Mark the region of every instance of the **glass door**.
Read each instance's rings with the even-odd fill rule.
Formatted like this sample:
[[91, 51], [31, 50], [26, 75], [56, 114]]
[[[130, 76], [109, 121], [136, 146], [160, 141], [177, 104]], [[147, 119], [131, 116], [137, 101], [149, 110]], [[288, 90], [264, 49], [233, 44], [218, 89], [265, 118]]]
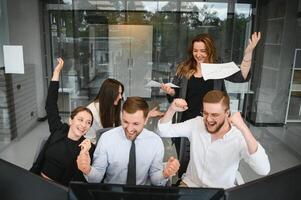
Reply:
[[[188, 45], [192, 37], [200, 33], [209, 33], [214, 38], [219, 60], [223, 62], [233, 61], [239, 64], [242, 58], [244, 49], [251, 30], [252, 19], [251, 15], [252, 7], [250, 3], [241, 4], [227, 1], [212, 2], [194, 1], [136, 1], [132, 0], [116, 1], [62, 1], [58, 3], [48, 0], [46, 6], [48, 17], [52, 66], [55, 66], [55, 58], [59, 56], [64, 57], [65, 63], [61, 83], [62, 100], [61, 105], [63, 111], [68, 112], [78, 105], [85, 105], [95, 97], [102, 82], [109, 77], [117, 79], [125, 85], [125, 97], [136, 95], [147, 98], [153, 104], [160, 104], [163, 109], [167, 104], [164, 94], [158, 89], [144, 87], [150, 79], [162, 82], [172, 81], [177, 65], [186, 58]], [[233, 94], [235, 99], [237, 94]]]

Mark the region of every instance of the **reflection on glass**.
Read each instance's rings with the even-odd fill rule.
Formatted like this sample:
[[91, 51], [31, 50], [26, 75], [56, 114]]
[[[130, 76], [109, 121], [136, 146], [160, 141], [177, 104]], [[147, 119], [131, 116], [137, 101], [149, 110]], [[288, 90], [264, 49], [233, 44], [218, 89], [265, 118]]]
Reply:
[[78, 28], [79, 31], [82, 32], [86, 31], [88, 26], [86, 19], [87, 14], [85, 10], [83, 13], [81, 22]]
[[[228, 3], [222, 3], [190, 1], [189, 2], [175, 1], [96, 1], [90, 0], [85, 2], [73, 1], [77, 10], [50, 10], [50, 17], [52, 40], [52, 58], [63, 56], [66, 64], [63, 75], [64, 79], [63, 88], [75, 88], [71, 101], [84, 104], [95, 96], [102, 82], [109, 77], [119, 79], [125, 86], [125, 95], [138, 95], [146, 97], [159, 104], [166, 101], [165, 96], [158, 88], [145, 88], [145, 84], [151, 79], [163, 82], [170, 82], [179, 63], [186, 58], [187, 54], [186, 50], [191, 38], [200, 33], [209, 33], [214, 38], [220, 61], [232, 60], [236, 61], [242, 58], [241, 52], [249, 29], [251, 8], [249, 4], [236, 4], [235, 23], [227, 23], [234, 18], [228, 18]], [[233, 45], [228, 39], [233, 37], [238, 38]], [[72, 1], [63, 1], [68, 5]], [[150, 31], [142, 31], [147, 27]], [[127, 27], [125, 30], [120, 27]]]

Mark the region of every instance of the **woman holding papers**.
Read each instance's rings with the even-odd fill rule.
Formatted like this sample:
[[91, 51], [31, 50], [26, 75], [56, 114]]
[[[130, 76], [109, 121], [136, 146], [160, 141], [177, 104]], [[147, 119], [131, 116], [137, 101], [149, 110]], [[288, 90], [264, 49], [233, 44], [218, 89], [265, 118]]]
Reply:
[[[181, 88], [173, 88], [166, 84], [162, 84], [161, 88], [167, 95], [168, 100], [172, 102], [173, 98], [181, 98], [185, 99], [188, 105], [188, 109], [182, 113], [178, 113], [177, 122], [182, 122], [193, 118], [200, 115], [203, 109], [201, 103], [204, 96], [208, 91], [217, 90], [226, 91], [224, 79], [204, 80], [201, 65], [203, 63], [216, 63], [216, 50], [212, 38], [207, 34], [200, 34], [193, 39], [188, 50], [189, 58], [183, 62], [177, 67], [176, 74], [173, 80], [174, 84]], [[240, 71], [237, 72], [225, 78], [227, 80], [233, 82], [244, 82], [248, 81], [250, 76], [249, 74], [253, 51], [261, 37], [260, 32], [254, 32], [249, 40], [249, 42], [244, 52], [244, 56], [240, 66]], [[181, 160], [181, 167], [179, 171], [179, 176], [186, 171], [188, 160], [186, 161]], [[181, 139], [174, 140], [179, 157]]]

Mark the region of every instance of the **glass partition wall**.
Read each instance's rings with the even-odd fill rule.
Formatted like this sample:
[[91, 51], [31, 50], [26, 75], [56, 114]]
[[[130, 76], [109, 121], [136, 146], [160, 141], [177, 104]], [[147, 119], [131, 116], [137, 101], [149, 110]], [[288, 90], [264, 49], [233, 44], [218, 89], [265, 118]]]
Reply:
[[[238, 65], [242, 58], [244, 49], [251, 31], [252, 17], [252, 3], [236, 3], [232, 1], [194, 1], [142, 1], [126, 0], [122, 1], [74, 0], [53, 1], [48, 0], [44, 7], [46, 24], [45, 31], [49, 41], [48, 50], [48, 64], [55, 67], [56, 57], [63, 57], [65, 64], [61, 80], [60, 99], [60, 110], [67, 113], [78, 105], [85, 105], [95, 97], [103, 80], [109, 77], [121, 81], [125, 86], [124, 97], [131, 96], [141, 96], [147, 98], [152, 105], [160, 105], [161, 110], [166, 107], [167, 101], [164, 94], [157, 88], [147, 88], [146, 84], [151, 80], [162, 82], [171, 82], [177, 66], [187, 55], [187, 48], [190, 41], [195, 35], [202, 33], [209, 33], [214, 38], [219, 60], [223, 62], [235, 61]], [[241, 109], [243, 105], [235, 104], [238, 91], [233, 94], [234, 109]], [[226, 87], [233, 87], [230, 83]], [[49, 66], [48, 73], [51, 70]]]

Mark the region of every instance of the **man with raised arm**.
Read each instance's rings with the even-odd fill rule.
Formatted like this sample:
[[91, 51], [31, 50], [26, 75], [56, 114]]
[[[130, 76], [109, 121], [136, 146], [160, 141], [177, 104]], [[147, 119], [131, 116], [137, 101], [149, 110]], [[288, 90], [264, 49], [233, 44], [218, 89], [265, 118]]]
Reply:
[[235, 186], [235, 179], [238, 169], [240, 160], [244, 159], [257, 174], [262, 175], [267, 175], [270, 170], [270, 164], [267, 156], [263, 148], [254, 137], [241, 116], [239, 112], [235, 113], [230, 116], [229, 103], [229, 96], [225, 92], [214, 90], [208, 92], [203, 99], [203, 117], [199, 116], [181, 123], [172, 124], [172, 118], [176, 112], [183, 112], [188, 108], [185, 99], [175, 99], [170, 106], [165, 114], [158, 123], [159, 136], [164, 137], [187, 137], [190, 141], [190, 161], [185, 175], [183, 174], [180, 186], [193, 187], [206, 187], [229, 188]]

